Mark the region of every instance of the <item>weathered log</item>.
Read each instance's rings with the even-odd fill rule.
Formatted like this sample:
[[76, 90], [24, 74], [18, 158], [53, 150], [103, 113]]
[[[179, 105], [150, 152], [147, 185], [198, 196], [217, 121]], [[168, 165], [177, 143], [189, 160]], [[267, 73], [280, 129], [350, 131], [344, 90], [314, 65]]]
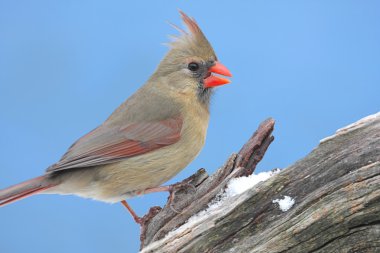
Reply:
[[152, 207], [147, 215], [143, 216], [143, 222], [141, 236], [141, 246], [143, 247], [152, 242], [163, 238], [167, 233], [183, 224], [192, 216], [201, 210], [206, 208], [208, 204], [216, 195], [222, 191], [230, 179], [236, 177], [249, 174], [254, 170], [258, 162], [262, 159], [265, 152], [268, 147], [273, 140], [272, 132], [274, 125], [274, 119], [268, 119], [260, 125], [258, 129], [244, 146], [238, 154], [232, 154], [225, 164], [225, 165], [209, 177], [204, 169], [200, 169], [197, 173], [179, 183], [175, 186], [168, 199], [168, 202], [164, 208], [156, 207]]
[[[239, 252], [359, 252], [380, 252], [380, 113], [363, 119], [345, 128], [338, 130], [336, 134], [321, 141], [320, 145], [304, 158], [265, 181], [239, 195], [225, 199], [223, 203], [215, 209], [197, 217], [191, 222], [185, 223], [191, 216], [206, 208], [208, 202], [222, 190], [231, 178], [248, 174], [252, 171], [273, 139], [271, 135], [273, 124], [272, 120], [265, 121], [256, 133], [237, 155], [232, 155], [224, 166], [209, 178], [203, 170], [186, 180], [195, 187], [180, 187], [173, 200], [161, 210], [155, 209], [146, 218], [142, 239], [142, 252]], [[295, 204], [287, 211], [282, 211], [274, 200], [285, 196], [289, 196], [295, 200]], [[166, 219], [167, 213], [172, 214]]]

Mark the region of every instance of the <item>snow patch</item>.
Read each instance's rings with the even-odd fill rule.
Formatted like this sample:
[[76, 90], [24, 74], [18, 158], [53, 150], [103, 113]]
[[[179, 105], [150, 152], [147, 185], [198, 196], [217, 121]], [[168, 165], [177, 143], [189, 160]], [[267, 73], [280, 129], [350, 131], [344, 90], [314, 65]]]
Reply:
[[197, 223], [203, 220], [210, 215], [218, 212], [218, 210], [224, 203], [228, 199], [240, 194], [253, 187], [257, 184], [266, 180], [272, 176], [279, 173], [282, 170], [278, 169], [273, 169], [275, 170], [265, 172], [261, 172], [258, 174], [252, 174], [247, 177], [240, 177], [231, 179], [228, 183], [226, 188], [224, 192], [222, 192], [215, 197], [209, 204], [207, 208], [203, 210], [189, 218], [189, 220], [183, 225], [180, 228], [184, 227], [185, 229], [193, 226], [193, 224]]
[[160, 246], [167, 238], [172, 238], [172, 243], [175, 243], [176, 239], [179, 239], [182, 235], [187, 233], [188, 231], [197, 226], [207, 226], [207, 222], [212, 222], [212, 217], [216, 216], [220, 213], [226, 213], [232, 209], [232, 206], [224, 205], [228, 199], [240, 194], [253, 187], [260, 182], [262, 182], [268, 179], [272, 176], [279, 173], [282, 170], [278, 169], [273, 170], [268, 172], [262, 172], [257, 174], [253, 174], [246, 177], [233, 178], [229, 182], [225, 191], [223, 191], [219, 194], [211, 201], [206, 209], [199, 212], [188, 219], [188, 221], [178, 228], [170, 232], [162, 239], [158, 241], [154, 242], [150, 244], [146, 247], [142, 249], [141, 253], [145, 253], [150, 252], [150, 250]]
[[242, 193], [256, 185], [258, 183], [266, 180], [272, 176], [279, 173], [281, 169], [277, 169], [270, 171], [266, 172], [262, 172], [258, 174], [252, 174], [246, 177], [242, 177], [236, 178], [231, 179], [228, 184], [225, 193], [228, 197], [232, 197]]
[[278, 169], [274, 169], [274, 170], [266, 172], [262, 172], [257, 174], [252, 174], [246, 177], [233, 178], [228, 182], [227, 187], [224, 192], [222, 192], [215, 197], [209, 204], [207, 208], [203, 210], [191, 217], [189, 219], [183, 226], [190, 227], [195, 223], [202, 220], [210, 214], [216, 212], [224, 203], [228, 199], [235, 196], [240, 194], [251, 188], [260, 182], [262, 182], [268, 179], [272, 176], [279, 173], [282, 170]]
[[289, 196], [284, 196], [284, 198], [282, 199], [276, 199], [271, 202], [274, 203], [278, 203], [280, 209], [284, 212], [288, 211], [294, 204], [295, 202], [295, 200]]

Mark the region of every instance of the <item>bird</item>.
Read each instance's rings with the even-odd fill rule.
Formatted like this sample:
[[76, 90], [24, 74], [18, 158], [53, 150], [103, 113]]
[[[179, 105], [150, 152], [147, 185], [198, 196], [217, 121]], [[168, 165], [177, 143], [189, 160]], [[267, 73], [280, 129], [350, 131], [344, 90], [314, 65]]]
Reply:
[[48, 167], [43, 175], [9, 187], [0, 191], [0, 207], [36, 194], [49, 194], [72, 195], [113, 203], [121, 202], [130, 212], [137, 223], [141, 223], [141, 219], [127, 203], [126, 199], [151, 192], [166, 191], [171, 187], [161, 185], [181, 172], [198, 155], [204, 145], [209, 121], [210, 109], [210, 101], [216, 87], [230, 83], [231, 72], [219, 61], [211, 45], [194, 19], [179, 11], [187, 30], [171, 25], [180, 32], [169, 44], [169, 50], [147, 82], [122, 104], [100, 125], [73, 143], [59, 161]]

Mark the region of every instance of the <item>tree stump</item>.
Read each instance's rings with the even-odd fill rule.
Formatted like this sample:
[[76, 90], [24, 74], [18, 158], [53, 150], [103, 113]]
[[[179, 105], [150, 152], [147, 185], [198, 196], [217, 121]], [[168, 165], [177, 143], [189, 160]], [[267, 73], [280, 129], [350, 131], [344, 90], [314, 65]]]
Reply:
[[[250, 252], [293, 252], [298, 253], [315, 252], [380, 252], [380, 112], [339, 130], [333, 136], [323, 139], [318, 146], [308, 155], [294, 164], [239, 195], [225, 199], [217, 208], [197, 215], [191, 222], [187, 222], [190, 217], [207, 208], [209, 201], [219, 197], [231, 178], [246, 176], [252, 173], [273, 139], [272, 133], [274, 124], [272, 119], [265, 120], [256, 132], [238, 154], [233, 154], [221, 168], [210, 176], [202, 169], [176, 186], [172, 192], [168, 202], [164, 208], [153, 207], [144, 218], [141, 237], [142, 253], [163, 252], [167, 253], [176, 252], [212, 253], [227, 252], [243, 253]], [[296, 202], [288, 211], [282, 211], [275, 200], [290, 196]]]

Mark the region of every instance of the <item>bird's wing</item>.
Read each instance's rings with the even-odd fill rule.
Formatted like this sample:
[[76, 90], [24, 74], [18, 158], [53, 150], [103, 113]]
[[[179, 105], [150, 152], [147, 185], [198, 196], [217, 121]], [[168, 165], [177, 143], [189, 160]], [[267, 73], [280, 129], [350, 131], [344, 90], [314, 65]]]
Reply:
[[106, 125], [102, 125], [81, 138], [71, 146], [61, 159], [61, 160], [47, 169], [47, 172], [52, 172], [76, 168], [88, 167], [102, 165], [116, 162], [126, 158], [132, 157], [146, 153], [175, 143], [180, 139], [182, 126], [183, 121], [181, 117], [174, 117], [165, 120], [149, 122], [135, 123], [129, 124], [122, 127], [110, 127]]

